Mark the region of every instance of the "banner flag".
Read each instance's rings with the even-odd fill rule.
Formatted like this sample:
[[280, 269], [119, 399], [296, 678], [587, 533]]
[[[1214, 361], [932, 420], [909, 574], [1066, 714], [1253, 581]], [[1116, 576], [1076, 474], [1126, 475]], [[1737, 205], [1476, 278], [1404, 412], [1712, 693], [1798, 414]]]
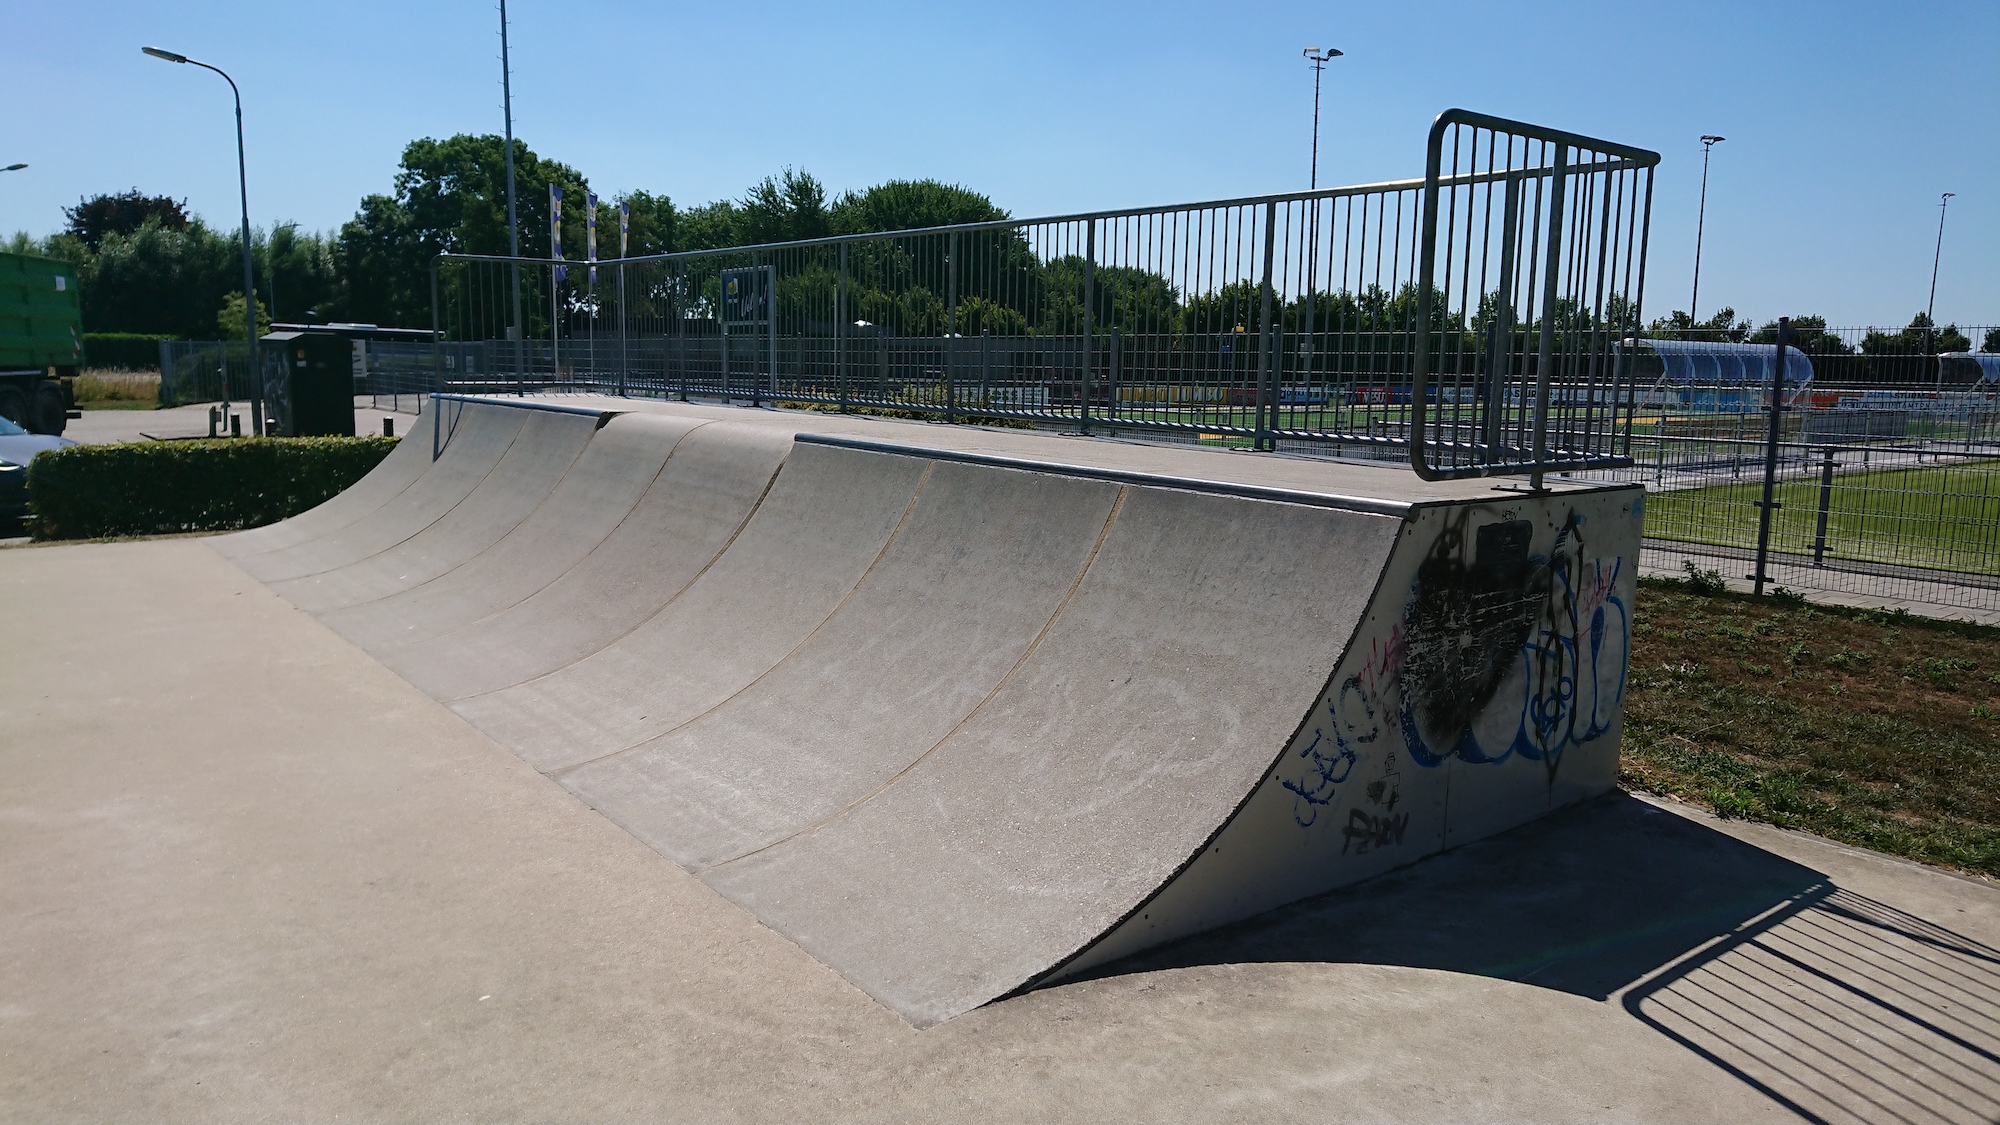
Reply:
[[620, 258], [629, 257], [629, 229], [630, 209], [629, 202], [620, 202], [619, 207]]
[[[561, 240], [562, 192], [559, 185], [552, 182], [549, 186], [550, 198], [551, 242], [551, 257], [559, 262], [563, 259]], [[566, 267], [558, 265], [555, 269], [555, 280], [559, 282], [565, 280], [567, 275]]]
[[588, 282], [593, 288], [597, 280], [597, 239], [596, 234], [597, 198], [593, 192], [586, 192], [586, 242], [587, 260], [590, 264], [588, 271]]

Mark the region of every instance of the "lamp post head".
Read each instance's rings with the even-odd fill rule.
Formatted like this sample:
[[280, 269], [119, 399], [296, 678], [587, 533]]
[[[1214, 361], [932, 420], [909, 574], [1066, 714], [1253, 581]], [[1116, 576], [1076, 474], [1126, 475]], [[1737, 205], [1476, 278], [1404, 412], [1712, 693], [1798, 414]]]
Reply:
[[0, 171], [4, 171], [8, 172], [26, 169], [29, 166], [25, 163], [16, 163], [0, 168]]
[[1342, 56], [1343, 52], [1337, 49], [1312, 46], [1304, 49], [1304, 57], [1316, 63], [1322, 63], [1336, 57]]
[[185, 64], [190, 60], [184, 55], [148, 46], [142, 48], [142, 53], [171, 62]]
[[1706, 146], [1711, 146], [1727, 139], [1725, 137], [1717, 135], [1702, 135], [1699, 140]]
[[1956, 193], [1946, 192], [1941, 195], [1941, 206], [1946, 205], [1942, 202], [1954, 197]]

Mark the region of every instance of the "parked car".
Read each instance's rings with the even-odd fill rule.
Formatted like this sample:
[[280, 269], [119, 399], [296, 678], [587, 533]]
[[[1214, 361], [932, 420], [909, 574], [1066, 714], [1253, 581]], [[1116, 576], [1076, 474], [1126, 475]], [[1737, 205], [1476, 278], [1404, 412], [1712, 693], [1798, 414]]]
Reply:
[[75, 441], [57, 436], [31, 433], [0, 415], [0, 535], [15, 534], [27, 510], [26, 465], [38, 454], [47, 450], [76, 445]]

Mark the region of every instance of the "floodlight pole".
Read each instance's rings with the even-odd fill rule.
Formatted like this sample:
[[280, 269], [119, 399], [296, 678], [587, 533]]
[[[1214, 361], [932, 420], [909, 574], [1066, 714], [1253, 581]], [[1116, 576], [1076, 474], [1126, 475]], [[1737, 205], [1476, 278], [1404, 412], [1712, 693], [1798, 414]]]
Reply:
[[[1309, 370], [1313, 348], [1313, 336], [1316, 326], [1315, 302], [1317, 222], [1319, 199], [1312, 200], [1312, 212], [1308, 237], [1308, 256], [1305, 281], [1306, 299], [1303, 329], [1304, 356]], [[1311, 157], [1308, 189], [1317, 191], [1317, 156], [1321, 94], [1321, 81], [1324, 65], [1333, 58], [1342, 56], [1343, 52], [1332, 48], [1306, 47], [1303, 54], [1313, 65], [1315, 73]]]
[[1696, 310], [1698, 302], [1699, 276], [1705, 218], [1706, 186], [1710, 155], [1713, 145], [1727, 139], [1717, 135], [1703, 135], [1700, 139], [1704, 147], [1704, 160], [1698, 216], [1697, 243], [1694, 266], [1693, 288], [1691, 294], [1689, 314], [1689, 332], [1693, 332], [1696, 322]]
[[1934, 319], [1934, 310], [1935, 294], [1941, 256], [1942, 236], [1946, 211], [1949, 199], [1955, 197], [1955, 193], [1946, 192], [1941, 195], [1939, 221], [1934, 259], [1933, 274], [1926, 311], [1926, 319], [1933, 321], [1933, 331], [1935, 330]]
[[516, 179], [511, 112], [511, 73], [508, 39], [508, 24], [505, 0], [499, 1], [503, 71], [503, 107], [505, 138], [505, 171], [511, 258], [516, 259], [510, 266], [512, 317], [510, 334], [514, 337], [517, 381], [517, 386], [525, 379], [525, 333], [522, 309], [520, 269], [518, 259], [520, 254], [516, 194]]
[[[239, 154], [239, 183], [241, 211], [246, 339], [252, 388], [253, 432], [260, 436], [264, 433], [262, 375], [257, 363], [254, 278], [250, 225], [247, 203], [247, 166], [245, 155], [240, 90], [230, 76], [219, 68], [179, 54], [151, 47], [143, 47], [142, 53], [167, 61], [198, 66], [218, 74], [230, 85], [235, 102], [236, 130]], [[225, 367], [223, 408], [226, 416], [229, 406], [229, 390]]]
[[[1940, 213], [1936, 245], [1934, 252], [1933, 274], [1926, 311], [1927, 329], [1931, 342], [1926, 352], [1935, 352], [1938, 335], [1934, 314], [1935, 293], [1941, 257], [1942, 236], [1946, 211], [1949, 199], [1954, 197], [1956, 193], [1946, 192], [1941, 194]], [[1943, 365], [1938, 361], [1938, 389], [1942, 390]]]

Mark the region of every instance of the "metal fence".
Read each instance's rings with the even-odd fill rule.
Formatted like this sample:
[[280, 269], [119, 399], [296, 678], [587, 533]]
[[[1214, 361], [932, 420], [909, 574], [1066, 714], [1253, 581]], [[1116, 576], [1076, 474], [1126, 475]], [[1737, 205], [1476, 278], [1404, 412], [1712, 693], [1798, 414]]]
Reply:
[[251, 369], [248, 344], [244, 341], [174, 341], [159, 342], [161, 379], [158, 400], [162, 407], [228, 400], [246, 402], [252, 399], [261, 380]]
[[[1952, 343], [1943, 332], [1823, 327], [1809, 322], [1788, 338], [1786, 371], [1776, 371], [1776, 330], [1674, 334], [1665, 340], [1625, 340], [1626, 364], [1635, 374], [1632, 467], [1587, 475], [1644, 481], [1649, 490], [1642, 564], [1662, 570], [1696, 569], [1793, 589], [1989, 611], [2000, 609], [2000, 382], [1982, 377], [1982, 362], [1958, 363], [1931, 350]], [[1983, 343], [1993, 327], [1953, 331]], [[1773, 390], [1780, 406], [1773, 426]]]
[[548, 387], [915, 411], [942, 417], [1019, 417], [1104, 432], [1339, 453], [1377, 449], [1436, 477], [1625, 463], [1610, 343], [1636, 329], [1654, 153], [1452, 110], [1438, 120], [1425, 179], [1183, 205], [908, 231], [590, 263], [442, 255], [433, 274], [436, 385]]

